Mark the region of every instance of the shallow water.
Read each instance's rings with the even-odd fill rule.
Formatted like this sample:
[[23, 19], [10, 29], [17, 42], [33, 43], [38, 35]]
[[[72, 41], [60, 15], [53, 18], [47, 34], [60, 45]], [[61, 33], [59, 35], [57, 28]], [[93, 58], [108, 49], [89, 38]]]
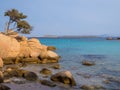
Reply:
[[[100, 76], [104, 74], [105, 74], [112, 77], [113, 75], [115, 79], [120, 79], [120, 40], [107, 40], [103, 38], [75, 38], [77, 39], [69, 38], [39, 38], [39, 39], [41, 43], [49, 46], [53, 46], [57, 47], [57, 48], [56, 52], [62, 57], [60, 61], [61, 66], [62, 66], [61, 70], [70, 70], [73, 74], [78, 85], [88, 84], [93, 85], [100, 85], [104, 86], [108, 88], [114, 88], [112, 87], [113, 85], [115, 89], [120, 89], [120, 82], [111, 82], [111, 83], [106, 85], [103, 81], [108, 78], [102, 77]], [[82, 65], [81, 62], [84, 60], [88, 60], [93, 61], [97, 64], [94, 66], [90, 66], [90, 67]], [[85, 79], [84, 74], [92, 76], [90, 78], [86, 78]]]

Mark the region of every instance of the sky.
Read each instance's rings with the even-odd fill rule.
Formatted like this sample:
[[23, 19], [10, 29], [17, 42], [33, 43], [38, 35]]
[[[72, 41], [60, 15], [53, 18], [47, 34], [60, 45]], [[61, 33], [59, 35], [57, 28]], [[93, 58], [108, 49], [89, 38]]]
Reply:
[[14, 8], [27, 15], [28, 17], [26, 20], [34, 27], [33, 30], [29, 36], [35, 36], [54, 35], [60, 35], [58, 36], [67, 35], [81, 35], [79, 36], [88, 35], [108, 35], [119, 36], [120, 34], [120, 0], [1, 0], [0, 3], [0, 31], [4, 31], [5, 22], [9, 21], [8, 20], [8, 17], [5, 17], [4, 14], [5, 11], [9, 10]]

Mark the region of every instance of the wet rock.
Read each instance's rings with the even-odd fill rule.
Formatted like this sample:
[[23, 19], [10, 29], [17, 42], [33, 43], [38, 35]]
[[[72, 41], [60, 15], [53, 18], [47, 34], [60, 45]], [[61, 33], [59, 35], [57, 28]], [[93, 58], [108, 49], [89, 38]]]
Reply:
[[31, 81], [35, 81], [39, 78], [38, 77], [34, 72], [26, 72], [23, 77], [27, 80]]
[[8, 65], [16, 63], [15, 62], [16, 58], [7, 57], [3, 59], [4, 65]]
[[16, 70], [19, 69], [19, 66], [11, 65], [13, 66], [8, 66], [6, 67], [6, 71]]
[[40, 61], [41, 64], [46, 64], [48, 60], [47, 59], [43, 59], [41, 60]]
[[84, 90], [105, 90], [105, 88], [101, 86], [97, 85], [82, 85], [80, 88]]
[[11, 90], [8, 86], [1, 84], [0, 85], [0, 90]]
[[25, 58], [23, 59], [19, 62], [26, 63], [35, 63], [36, 64], [40, 62], [39, 58]]
[[58, 64], [56, 64], [51, 67], [54, 69], [60, 69], [60, 65]]
[[19, 63], [18, 66], [21, 67], [26, 67], [27, 65], [27, 63], [23, 62], [21, 63]]
[[9, 67], [8, 66], [4, 72], [3, 71], [4, 77], [4, 79], [8, 79], [14, 77], [22, 77], [24, 73], [23, 74], [23, 70], [24, 72], [26, 71], [18, 68], [20, 67], [16, 67], [10, 66]]
[[56, 49], [57, 48], [53, 46], [49, 46], [48, 45], [47, 50], [55, 51]]
[[44, 68], [39, 72], [42, 74], [47, 75], [51, 75], [52, 73], [52, 71], [46, 68]]
[[95, 62], [91, 61], [84, 60], [83, 62], [82, 60], [82, 65], [88, 66], [92, 66], [95, 65]]
[[84, 90], [94, 90], [96, 89], [92, 86], [86, 85], [82, 85], [80, 88]]
[[3, 74], [0, 70], [0, 83], [3, 83], [4, 80], [3, 75]]
[[4, 78], [4, 79], [8, 79], [14, 77], [18, 77], [18, 72], [15, 70], [11, 70], [9, 71], [5, 71], [3, 72]]
[[4, 81], [3, 77], [0, 77], [0, 83], [3, 83]]
[[11, 81], [11, 79], [4, 79], [4, 81], [2, 82], [6, 83], [10, 83]]
[[18, 79], [20, 78], [16, 78], [11, 81], [17, 84], [25, 84], [26, 80], [25, 82], [25, 79], [20, 79], [22, 78]]
[[41, 82], [40, 80], [41, 84], [52, 87], [55, 87], [57, 85], [52, 82], [48, 80], [41, 80]]
[[77, 85], [76, 84], [76, 83], [70, 71], [61, 71], [63, 72], [59, 72], [51, 76], [51, 80], [56, 82], [60, 82], [66, 84], [73, 86]]

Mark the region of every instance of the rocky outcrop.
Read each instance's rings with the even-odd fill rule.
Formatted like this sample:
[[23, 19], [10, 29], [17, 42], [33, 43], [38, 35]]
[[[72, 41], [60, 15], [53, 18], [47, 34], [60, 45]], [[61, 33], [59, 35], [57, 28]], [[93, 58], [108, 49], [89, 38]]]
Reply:
[[73, 86], [77, 85], [76, 84], [76, 83], [70, 71], [61, 71], [63, 72], [59, 72], [51, 76], [51, 80], [56, 82], [60, 82], [66, 84]]
[[33, 63], [52, 63], [50, 62], [54, 63], [58, 62], [59, 58], [60, 58], [59, 55], [58, 55], [52, 50], [55, 50], [55, 47], [51, 46], [49, 47], [45, 45], [42, 45], [38, 39], [34, 38], [29, 39], [23, 36], [20, 36], [12, 37], [9, 35], [7, 35], [0, 33], [0, 56], [3, 60], [5, 65], [6, 64], [10, 64], [25, 62], [30, 63], [28, 62]]

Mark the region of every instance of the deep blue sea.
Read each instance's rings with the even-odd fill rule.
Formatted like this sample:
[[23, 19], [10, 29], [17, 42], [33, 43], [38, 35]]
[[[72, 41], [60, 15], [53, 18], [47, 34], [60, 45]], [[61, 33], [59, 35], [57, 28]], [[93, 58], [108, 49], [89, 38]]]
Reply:
[[[109, 90], [120, 90], [120, 40], [107, 40], [104, 38], [39, 38], [40, 42], [43, 44], [50, 46], [54, 46], [58, 49], [56, 51], [61, 57], [61, 58], [59, 62], [62, 68], [60, 69], [63, 70], [70, 70], [74, 76], [76, 81], [77, 81], [78, 86], [81, 85], [85, 84], [92, 85], [99, 85], [104, 86]], [[80, 63], [84, 60], [88, 60], [93, 61], [97, 64], [93, 66], [85, 66]], [[111, 81], [107, 84], [104, 82], [107, 80]]]

